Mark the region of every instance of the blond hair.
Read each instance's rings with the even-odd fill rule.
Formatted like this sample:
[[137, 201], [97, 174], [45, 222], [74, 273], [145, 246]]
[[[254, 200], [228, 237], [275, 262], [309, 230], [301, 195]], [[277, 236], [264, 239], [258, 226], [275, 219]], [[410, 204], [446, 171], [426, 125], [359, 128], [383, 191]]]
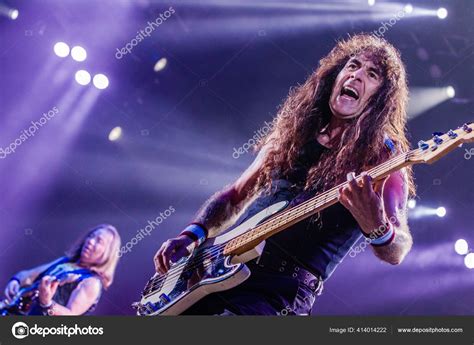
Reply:
[[72, 261], [76, 261], [80, 260], [82, 248], [86, 240], [90, 235], [99, 230], [107, 230], [113, 235], [113, 239], [104, 255], [105, 255], [105, 259], [100, 265], [93, 265], [88, 268], [98, 274], [104, 288], [106, 289], [110, 287], [113, 282], [115, 272], [119, 259], [119, 250], [121, 246], [121, 238], [116, 228], [109, 224], [100, 224], [87, 232], [65, 255]]

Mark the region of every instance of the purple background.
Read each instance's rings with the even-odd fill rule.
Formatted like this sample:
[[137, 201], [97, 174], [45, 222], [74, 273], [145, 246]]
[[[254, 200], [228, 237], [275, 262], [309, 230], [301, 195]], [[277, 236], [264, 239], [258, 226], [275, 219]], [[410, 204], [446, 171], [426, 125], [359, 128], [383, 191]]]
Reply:
[[[219, 5], [214, 2], [195, 2], [31, 0], [7, 2], [21, 11], [16, 22], [0, 16], [0, 147], [6, 147], [45, 112], [56, 106], [60, 112], [13, 153], [0, 161], [0, 284], [4, 284], [14, 272], [55, 259], [83, 232], [96, 224], [107, 222], [117, 226], [125, 243], [172, 204], [176, 211], [120, 261], [114, 285], [102, 298], [96, 314], [133, 314], [130, 306], [153, 271], [152, 257], [163, 241], [179, 232], [209, 195], [236, 179], [252, 160], [250, 152], [234, 160], [232, 151], [247, 142], [265, 122], [270, 120], [291, 86], [302, 83], [337, 40], [351, 33], [375, 30], [395, 13], [383, 11], [388, 1], [369, 8], [365, 1], [318, 2], [332, 5], [333, 10], [296, 8], [284, 2], [260, 2], [234, 1]], [[326, 284], [325, 292], [315, 304], [315, 313], [354, 315], [472, 314], [474, 297], [474, 272], [464, 267], [463, 258], [454, 252], [453, 245], [458, 238], [465, 238], [474, 246], [472, 218], [474, 197], [473, 160], [464, 159], [464, 149], [459, 149], [432, 166], [416, 166], [415, 173], [420, 205], [431, 207], [445, 206], [448, 214], [443, 219], [433, 216], [410, 220], [415, 246], [401, 266], [393, 267], [378, 261], [368, 250], [354, 258], [347, 258]], [[413, 143], [429, 137], [433, 131], [444, 131], [472, 119], [473, 71], [473, 1], [415, 1], [413, 5], [433, 9], [444, 4], [450, 15], [444, 22], [433, 16], [404, 17], [386, 32], [385, 37], [401, 50], [408, 72], [411, 87], [429, 87], [456, 86], [456, 97], [435, 106], [409, 122], [409, 131]], [[177, 12], [120, 60], [114, 57], [117, 48], [121, 48], [169, 6]], [[74, 83], [74, 72], [79, 69], [109, 75], [110, 87], [101, 91]], [[81, 63], [55, 56], [52, 49], [56, 41], [85, 46], [88, 59]], [[124, 137], [115, 143], [107, 139], [109, 131], [115, 126], [123, 127]], [[168, 66], [157, 74], [153, 70], [154, 63], [162, 56], [168, 59]], [[419, 97], [410, 102], [427, 102]], [[340, 3], [344, 11], [333, 9]]]

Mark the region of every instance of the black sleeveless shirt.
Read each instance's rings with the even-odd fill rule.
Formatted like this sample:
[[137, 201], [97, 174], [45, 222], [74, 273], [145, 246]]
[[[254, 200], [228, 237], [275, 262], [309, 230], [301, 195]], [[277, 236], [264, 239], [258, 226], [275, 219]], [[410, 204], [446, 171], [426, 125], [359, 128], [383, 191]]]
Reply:
[[[72, 293], [77, 287], [82, 280], [91, 277], [96, 277], [100, 280], [97, 274], [91, 270], [84, 268], [82, 268], [76, 264], [70, 261], [69, 257], [62, 257], [57, 260], [34, 280], [38, 281], [46, 275], [53, 275], [57, 277], [62, 275], [66, 276], [68, 273], [81, 275], [80, 277], [74, 281], [61, 285], [59, 285], [53, 299], [57, 303], [64, 306], [67, 306], [70, 297]], [[43, 315], [43, 309], [37, 304], [31, 309], [30, 315]], [[102, 288], [98, 297], [91, 307], [82, 315], [86, 315], [90, 314], [94, 311], [102, 293]]]
[[[300, 222], [266, 240], [273, 248], [277, 248], [283, 255], [292, 257], [301, 266], [325, 279], [329, 277], [351, 248], [361, 237], [361, 229], [349, 211], [338, 203], [313, 216]], [[306, 144], [302, 149], [296, 164], [290, 176], [282, 176], [277, 172], [273, 173], [271, 193], [261, 192], [245, 211], [237, 223], [241, 222], [274, 203], [285, 200], [290, 202], [290, 206], [294, 206], [300, 202], [302, 190], [308, 171], [320, 158], [323, 153], [329, 149], [322, 145], [315, 139]]]

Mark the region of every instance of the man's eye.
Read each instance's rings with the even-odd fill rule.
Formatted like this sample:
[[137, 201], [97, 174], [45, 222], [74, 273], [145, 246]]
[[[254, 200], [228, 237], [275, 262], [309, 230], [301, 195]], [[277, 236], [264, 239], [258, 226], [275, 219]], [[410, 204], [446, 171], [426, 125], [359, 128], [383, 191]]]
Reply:
[[349, 69], [353, 69], [356, 68], [356, 65], [353, 63], [349, 64], [348, 67]]
[[372, 72], [370, 72], [369, 75], [371, 78], [376, 79], [378, 78], [378, 75], [376, 73]]

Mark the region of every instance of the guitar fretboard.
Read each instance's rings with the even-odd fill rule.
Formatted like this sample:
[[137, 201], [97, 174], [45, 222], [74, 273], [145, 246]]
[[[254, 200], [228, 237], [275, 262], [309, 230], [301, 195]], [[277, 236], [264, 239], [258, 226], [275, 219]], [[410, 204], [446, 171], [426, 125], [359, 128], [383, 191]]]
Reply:
[[[341, 187], [346, 186], [349, 182], [344, 182], [302, 203], [287, 210], [282, 211], [275, 216], [267, 220], [253, 229], [231, 240], [225, 245], [224, 252], [225, 255], [235, 254], [238, 255], [248, 250], [265, 239], [289, 227], [314, 214], [338, 202], [338, 191]], [[402, 153], [367, 171], [367, 174], [375, 181], [382, 179], [387, 176], [392, 172], [400, 169], [408, 165], [410, 155], [416, 150], [413, 150], [406, 153]], [[360, 180], [362, 175], [358, 175], [355, 179]]]

